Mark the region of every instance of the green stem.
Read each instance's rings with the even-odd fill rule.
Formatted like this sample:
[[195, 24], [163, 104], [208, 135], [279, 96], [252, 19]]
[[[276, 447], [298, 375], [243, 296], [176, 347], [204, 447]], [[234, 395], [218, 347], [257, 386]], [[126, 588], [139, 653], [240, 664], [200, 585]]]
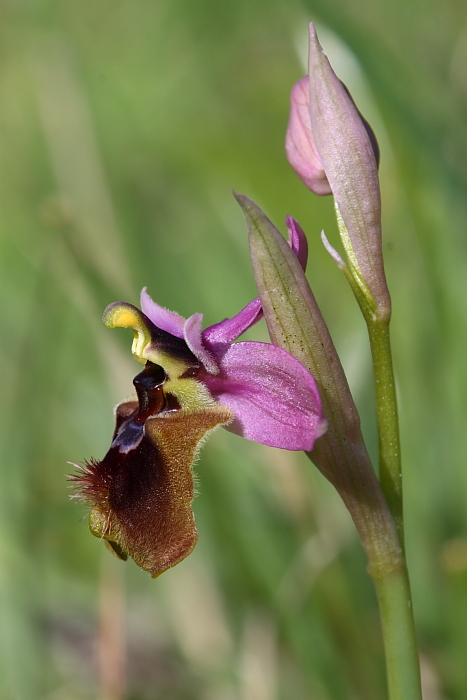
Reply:
[[[389, 700], [421, 700], [421, 689], [419, 660], [413, 613], [409, 578], [404, 555], [401, 567], [380, 578], [374, 578], [379, 604], [386, 658]], [[381, 485], [394, 519], [402, 549], [404, 548], [402, 473], [397, 404], [389, 328], [389, 320], [380, 320], [369, 314], [365, 314], [368, 328], [373, 363], [378, 431], [380, 476]]]
[[[405, 557], [400, 545], [393, 517], [374, 471], [365, 465], [369, 458], [364, 450], [341, 451], [338, 438], [331, 419], [326, 441], [318, 440], [314, 451], [308, 455], [318, 465], [333, 463], [333, 454], [343, 467], [339, 472], [328, 475], [351, 514], [368, 557], [368, 571], [373, 580], [378, 598], [386, 661], [389, 700], [422, 700], [419, 662], [409, 580]], [[358, 459], [351, 458], [354, 453]]]
[[[373, 305], [355, 274], [344, 265], [342, 268], [354, 292], [367, 324], [373, 363], [378, 432], [380, 484], [393, 518], [401, 548], [399, 564], [392, 569], [383, 569], [378, 573], [379, 554], [373, 559], [369, 551], [369, 571], [373, 578], [378, 598], [387, 666], [388, 691], [390, 700], [421, 700], [420, 665], [413, 613], [409, 577], [404, 552], [403, 498], [400, 442], [397, 404], [389, 328], [389, 318], [378, 318]], [[391, 549], [388, 540], [386, 545], [389, 553]], [[392, 561], [396, 565], [396, 556]]]
[[422, 700], [418, 650], [411, 601], [410, 587], [407, 569], [404, 563], [401, 567], [374, 581], [379, 604], [386, 659], [388, 690], [389, 700]]
[[402, 548], [404, 548], [402, 481], [401, 457], [397, 405], [389, 329], [389, 321], [384, 321], [366, 316], [373, 363], [378, 431], [380, 478], [382, 488], [395, 521]]

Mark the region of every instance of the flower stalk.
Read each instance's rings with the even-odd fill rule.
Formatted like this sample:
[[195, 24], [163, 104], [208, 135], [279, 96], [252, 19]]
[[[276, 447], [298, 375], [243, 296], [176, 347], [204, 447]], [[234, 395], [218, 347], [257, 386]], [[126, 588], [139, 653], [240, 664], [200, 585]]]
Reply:
[[335, 487], [350, 512], [368, 558], [368, 570], [374, 581], [380, 609], [387, 666], [389, 700], [421, 700], [419, 664], [407, 566], [394, 519], [380, 483], [375, 474], [361, 433], [359, 416], [352, 398], [343, 369], [326, 325], [301, 267], [279, 232], [260, 209], [246, 197], [237, 196], [247, 221], [253, 267], [269, 333], [273, 342], [293, 355], [314, 374], [321, 395], [323, 412], [328, 424], [327, 432], [317, 439], [313, 450], [306, 454]]
[[395, 383], [390, 340], [389, 321], [374, 319], [366, 319], [368, 330], [373, 364], [378, 433], [380, 482], [395, 521], [401, 545], [404, 549], [402, 474], [399, 427]]
[[345, 224], [336, 205], [336, 211], [339, 230], [348, 255], [349, 267], [329, 243], [323, 231], [322, 239], [325, 246], [345, 275], [364, 316], [368, 331], [372, 358], [375, 392], [379, 451], [379, 475], [382, 488], [395, 521], [401, 546], [404, 550], [403, 502], [402, 487], [402, 469], [397, 404], [390, 338], [390, 313], [382, 317], [377, 314], [375, 304], [367, 286], [354, 265], [350, 241]]
[[422, 700], [422, 696], [418, 648], [412, 609], [410, 585], [407, 568], [404, 559], [401, 567], [387, 572], [380, 578], [373, 578], [379, 606], [385, 652], [388, 693], [389, 700]]

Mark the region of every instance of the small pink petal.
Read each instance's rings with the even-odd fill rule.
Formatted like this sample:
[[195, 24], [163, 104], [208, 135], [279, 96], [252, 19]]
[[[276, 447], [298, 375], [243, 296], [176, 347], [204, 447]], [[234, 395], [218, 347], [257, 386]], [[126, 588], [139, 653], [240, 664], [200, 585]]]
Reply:
[[252, 342], [240, 342], [232, 345], [225, 353], [221, 360], [221, 377], [206, 377], [206, 385], [214, 396], [233, 411], [236, 419], [226, 428], [252, 441], [289, 450], [312, 450], [316, 438], [322, 433], [323, 427], [320, 399], [314, 378], [301, 363], [284, 350], [271, 344]]
[[298, 222], [289, 215], [286, 218], [286, 223], [288, 234], [288, 243], [297, 257], [303, 270], [306, 270], [308, 255], [308, 245], [306, 235]]
[[311, 125], [309, 80], [307, 75], [294, 85], [291, 92], [291, 108], [286, 137], [286, 154], [291, 166], [310, 190], [319, 195], [326, 195], [332, 192], [321, 160], [318, 154]]
[[183, 336], [189, 348], [198, 360], [202, 363], [209, 374], [218, 374], [219, 370], [219, 366], [209, 351], [203, 346], [201, 328], [202, 326], [203, 314], [199, 313], [193, 315], [184, 323]]
[[205, 329], [202, 334], [204, 339], [210, 344], [231, 343], [263, 317], [260, 299], [256, 298], [243, 308], [240, 312], [230, 319], [226, 319]]
[[168, 310], [160, 306], [154, 302], [147, 292], [147, 287], [144, 287], [141, 293], [141, 308], [143, 312], [152, 322], [155, 326], [179, 338], [184, 338], [183, 330], [185, 323], [185, 319], [176, 313]]

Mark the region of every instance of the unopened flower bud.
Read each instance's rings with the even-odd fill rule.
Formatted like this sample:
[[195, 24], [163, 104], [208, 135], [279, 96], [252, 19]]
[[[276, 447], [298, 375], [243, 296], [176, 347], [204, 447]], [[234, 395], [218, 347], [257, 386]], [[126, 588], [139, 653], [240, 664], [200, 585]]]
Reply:
[[349, 259], [352, 273], [377, 316], [381, 318], [388, 318], [390, 314], [390, 299], [384, 272], [381, 239], [381, 207], [378, 171], [379, 150], [373, 132], [356, 107], [347, 89], [335, 74], [318, 41], [314, 25], [310, 23], [309, 75], [294, 86], [291, 99], [292, 106], [286, 142], [286, 151], [290, 163], [308, 187], [317, 194], [334, 194], [340, 231]]

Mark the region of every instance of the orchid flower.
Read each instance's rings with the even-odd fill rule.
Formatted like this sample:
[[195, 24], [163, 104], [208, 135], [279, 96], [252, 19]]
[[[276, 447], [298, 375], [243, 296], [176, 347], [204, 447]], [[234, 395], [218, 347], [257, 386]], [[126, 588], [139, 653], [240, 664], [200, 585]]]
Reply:
[[[261, 301], [256, 298], [235, 316], [202, 330], [202, 314], [198, 313], [186, 319], [156, 304], [144, 288], [141, 295], [141, 310], [123, 301], [110, 304], [104, 312], [103, 323], [109, 327], [133, 328], [133, 356], [146, 367], [133, 379], [137, 397], [116, 407], [116, 426], [111, 447], [102, 461], [91, 460], [71, 478], [78, 486], [81, 497], [91, 504], [90, 527], [93, 534], [104, 539], [118, 556], [125, 558], [129, 554], [141, 568], [156, 576], [188, 555], [195, 545], [197, 536], [191, 504], [194, 496], [192, 466], [205, 436], [220, 425], [250, 440], [271, 446], [292, 450], [312, 450], [315, 440], [325, 429], [316, 382], [308, 370], [288, 352], [272, 344], [260, 342], [233, 342], [262, 317]], [[302, 265], [306, 266], [306, 239], [297, 222], [288, 218], [289, 243]]]

